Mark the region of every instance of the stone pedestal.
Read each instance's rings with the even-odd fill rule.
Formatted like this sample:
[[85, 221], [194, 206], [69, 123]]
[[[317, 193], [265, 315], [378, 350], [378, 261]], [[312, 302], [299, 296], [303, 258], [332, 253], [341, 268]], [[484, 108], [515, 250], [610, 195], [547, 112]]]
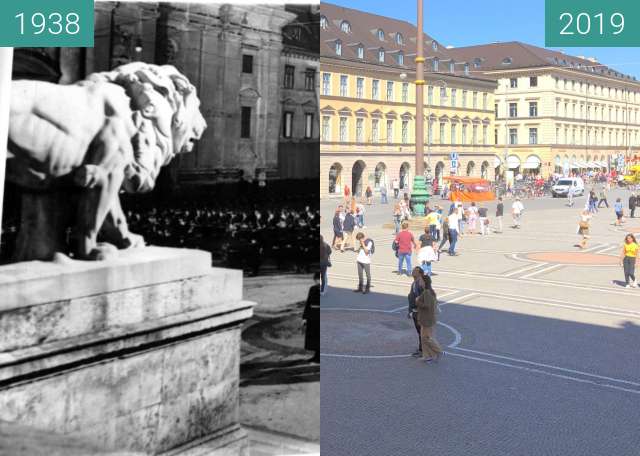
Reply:
[[193, 250], [148, 247], [140, 250], [122, 251], [118, 259], [102, 262], [85, 262], [66, 259], [60, 262], [24, 262], [0, 267], [0, 419], [52, 433], [81, 439], [102, 450], [124, 450], [158, 454], [242, 455], [246, 453], [246, 438], [238, 422], [238, 396], [241, 323], [252, 316], [253, 304], [242, 300], [242, 271], [211, 268], [209, 253]]

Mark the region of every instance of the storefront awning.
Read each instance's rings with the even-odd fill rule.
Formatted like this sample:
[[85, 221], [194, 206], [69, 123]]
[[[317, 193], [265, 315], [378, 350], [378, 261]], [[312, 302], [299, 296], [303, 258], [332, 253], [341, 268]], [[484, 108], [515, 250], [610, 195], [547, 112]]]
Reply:
[[509, 169], [514, 169], [519, 167], [520, 165], [520, 161], [519, 157], [515, 156], [516, 155], [512, 155], [507, 158], [507, 164]]
[[526, 160], [523, 166], [523, 169], [536, 169], [540, 167], [541, 165], [541, 161], [537, 156], [531, 155]]

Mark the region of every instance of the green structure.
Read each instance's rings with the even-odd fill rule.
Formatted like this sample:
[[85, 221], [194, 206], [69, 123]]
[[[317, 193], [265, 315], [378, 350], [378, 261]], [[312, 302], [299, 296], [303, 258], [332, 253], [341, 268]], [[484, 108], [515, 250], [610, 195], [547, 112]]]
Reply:
[[427, 182], [424, 176], [420, 175], [416, 175], [414, 179], [413, 188], [411, 196], [411, 200], [414, 216], [425, 216], [425, 208], [429, 200], [430, 194], [427, 188]]

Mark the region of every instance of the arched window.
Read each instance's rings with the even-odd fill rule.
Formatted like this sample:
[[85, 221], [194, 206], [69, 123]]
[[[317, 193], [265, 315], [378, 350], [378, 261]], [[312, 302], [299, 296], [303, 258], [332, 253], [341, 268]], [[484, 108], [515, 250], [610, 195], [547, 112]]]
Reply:
[[377, 32], [377, 36], [380, 41], [384, 41], [385, 37], [384, 31], [382, 29], [378, 29]]
[[340, 40], [336, 40], [335, 45], [335, 51], [337, 55], [342, 55], [342, 44]]
[[325, 16], [321, 16], [320, 19], [320, 25], [323, 30], [326, 30], [328, 26], [328, 21], [326, 17]]
[[507, 57], [503, 59], [502, 62], [503, 65], [510, 65], [512, 63], [512, 59], [511, 57]]
[[439, 60], [438, 58], [434, 58], [432, 62], [432, 69], [435, 73], [435, 71], [439, 71]]
[[347, 21], [342, 21], [342, 22], [340, 27], [342, 32], [347, 33], [351, 33], [351, 27], [349, 22]]
[[436, 41], [433, 41], [432, 44], [432, 49], [435, 51], [439, 50], [438, 49], [438, 45]]
[[400, 65], [404, 65], [404, 56], [402, 52], [399, 52], [397, 55], [397, 63]]
[[404, 45], [404, 41], [403, 37], [401, 33], [397, 33], [396, 36], [396, 43], [401, 46]]
[[385, 53], [384, 49], [380, 48], [378, 54], [378, 58], [379, 62], [384, 63], [385, 59]]

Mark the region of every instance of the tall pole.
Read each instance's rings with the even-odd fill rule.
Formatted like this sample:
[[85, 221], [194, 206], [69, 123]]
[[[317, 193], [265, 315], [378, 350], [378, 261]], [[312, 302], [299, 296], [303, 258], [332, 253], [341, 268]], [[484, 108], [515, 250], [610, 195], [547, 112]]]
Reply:
[[411, 199], [411, 203], [413, 211], [416, 216], [421, 216], [425, 215], [425, 207], [430, 195], [427, 191], [424, 173], [424, 86], [424, 61], [425, 63], [423, 44], [424, 40], [423, 27], [423, 0], [417, 0], [417, 46], [415, 62], [416, 62], [416, 78], [415, 82], [416, 90], [416, 121], [415, 142], [416, 152], [415, 173]]
[[0, 233], [1, 227], [4, 190], [5, 174], [7, 155], [8, 132], [9, 120], [10, 96], [13, 56], [13, 48], [9, 47], [0, 47]]

